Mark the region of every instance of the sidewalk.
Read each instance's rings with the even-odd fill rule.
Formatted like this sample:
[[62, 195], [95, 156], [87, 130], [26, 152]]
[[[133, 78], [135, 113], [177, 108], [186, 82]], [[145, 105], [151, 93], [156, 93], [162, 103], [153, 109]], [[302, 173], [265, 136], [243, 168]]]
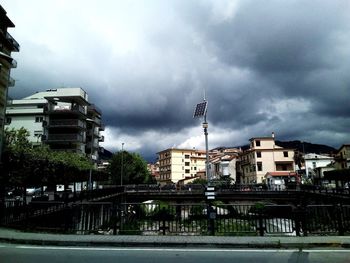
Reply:
[[54, 234], [32, 233], [18, 231], [4, 228], [0, 228], [0, 243], [14, 243], [19, 244], [42, 245], [69, 246], [92, 246], [127, 247], [178, 247], [225, 248], [298, 248], [350, 248], [350, 236], [334, 236], [328, 237], [324, 236], [302, 237], [229, 237], [207, 236], [151, 236], [95, 235], [70, 235]]

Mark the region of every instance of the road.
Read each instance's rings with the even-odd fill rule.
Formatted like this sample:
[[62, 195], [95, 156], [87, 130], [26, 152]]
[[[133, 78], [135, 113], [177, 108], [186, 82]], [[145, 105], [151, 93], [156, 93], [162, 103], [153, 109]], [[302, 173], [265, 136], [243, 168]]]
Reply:
[[0, 263], [35, 263], [46, 262], [53, 263], [66, 262], [103, 263], [115, 262], [122, 263], [156, 263], [195, 263], [193, 262], [210, 263], [214, 262], [223, 263], [228, 263], [238, 262], [242, 263], [249, 262], [271, 263], [318, 262], [332, 263], [349, 262], [350, 256], [350, 250], [306, 250], [302, 251], [294, 250], [256, 249], [205, 249], [195, 248], [191, 249], [183, 248], [115, 248], [93, 247], [53, 247], [0, 244]]

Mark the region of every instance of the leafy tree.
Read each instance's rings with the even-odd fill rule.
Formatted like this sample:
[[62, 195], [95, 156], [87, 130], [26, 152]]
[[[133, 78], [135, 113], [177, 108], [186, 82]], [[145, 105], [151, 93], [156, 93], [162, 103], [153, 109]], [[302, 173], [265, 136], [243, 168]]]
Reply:
[[76, 181], [87, 181], [89, 170], [93, 168], [91, 162], [84, 156], [76, 153], [66, 152], [60, 152], [51, 150], [47, 145], [43, 145], [35, 147], [32, 146], [28, 139], [29, 133], [26, 129], [22, 128], [18, 130], [12, 129], [5, 129], [5, 149], [3, 157], [4, 166], [4, 170], [1, 175], [0, 182], [3, 184], [26, 186], [31, 185], [35, 186], [44, 185], [54, 185], [59, 183], [67, 185], [68, 183]]
[[207, 185], [207, 180], [202, 178], [198, 178], [194, 180], [193, 180], [192, 184], [196, 184]]
[[113, 155], [109, 168], [112, 183], [121, 185], [121, 174], [122, 172], [122, 181], [123, 185], [126, 184], [143, 184], [156, 183], [147, 169], [147, 163], [140, 155], [136, 153], [132, 153], [125, 151], [121, 151]]

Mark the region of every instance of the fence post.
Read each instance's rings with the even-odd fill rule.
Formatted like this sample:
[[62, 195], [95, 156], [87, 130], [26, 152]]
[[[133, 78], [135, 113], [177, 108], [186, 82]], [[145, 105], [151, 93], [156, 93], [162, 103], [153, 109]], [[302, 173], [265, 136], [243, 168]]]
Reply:
[[302, 218], [302, 210], [300, 205], [298, 205], [296, 209], [294, 211], [294, 216], [295, 226], [296, 236], [300, 236], [301, 234], [301, 226], [302, 222], [301, 224]]
[[344, 234], [343, 220], [341, 219], [343, 219], [342, 214], [342, 208], [341, 204], [337, 204], [336, 209], [337, 222], [338, 230], [338, 234], [341, 236], [345, 235]]
[[216, 212], [214, 208], [212, 207], [210, 203], [207, 206], [208, 223], [208, 233], [209, 231], [210, 235], [215, 236], [215, 226]]
[[258, 215], [259, 231], [259, 236], [264, 236], [264, 231], [263, 216], [263, 211], [261, 210], [259, 210]]

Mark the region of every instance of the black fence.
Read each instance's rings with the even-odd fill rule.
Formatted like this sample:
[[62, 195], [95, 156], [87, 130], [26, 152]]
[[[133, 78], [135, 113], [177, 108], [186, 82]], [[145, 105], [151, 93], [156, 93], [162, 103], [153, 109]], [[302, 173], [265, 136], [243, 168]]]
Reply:
[[156, 201], [141, 203], [128, 203], [118, 204], [111, 202], [82, 202], [70, 204], [62, 202], [33, 202], [28, 205], [3, 207], [1, 221], [2, 226], [51, 232], [85, 234], [154, 235], [216, 235], [253, 236], [276, 235], [280, 236], [287, 235], [296, 236], [319, 235], [350, 235], [350, 205], [309, 205], [304, 207], [288, 205], [267, 205], [262, 203], [250, 204], [225, 204], [221, 202], [190, 204], [172, 204]]

